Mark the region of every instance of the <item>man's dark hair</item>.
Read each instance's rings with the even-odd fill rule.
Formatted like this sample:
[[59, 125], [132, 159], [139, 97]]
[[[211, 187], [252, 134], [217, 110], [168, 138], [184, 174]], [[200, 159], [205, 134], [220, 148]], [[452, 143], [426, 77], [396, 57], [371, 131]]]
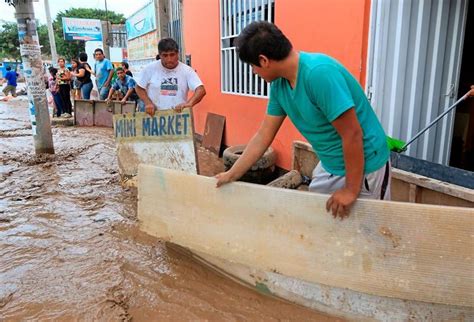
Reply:
[[174, 39], [170, 38], [163, 38], [165, 39], [161, 39], [158, 44], [158, 49], [159, 53], [172, 51], [177, 52], [179, 52], [179, 47], [177, 43]]
[[118, 67], [114, 70], [117, 72], [122, 71], [123, 73], [124, 69], [122, 67]]
[[155, 58], [157, 59], [155, 60], [160, 60], [160, 56], [158, 53]]
[[80, 61], [82, 62], [86, 62], [88, 60], [88, 56], [85, 52], [81, 52], [78, 56]]
[[124, 65], [126, 69], [129, 69], [129, 64], [127, 62], [124, 61], [121, 63], [123, 67]]
[[11, 66], [7, 66], [6, 69], [8, 71], [10, 71], [12, 69]]
[[278, 61], [287, 58], [293, 48], [291, 43], [288, 39], [277, 26], [271, 23], [263, 21], [254, 22], [245, 27], [234, 43], [241, 60], [247, 63], [260, 67], [259, 55], [263, 55], [270, 59]]
[[97, 48], [94, 50], [94, 54], [98, 52], [101, 52], [99, 53], [104, 54], [103, 50], [101, 48]]

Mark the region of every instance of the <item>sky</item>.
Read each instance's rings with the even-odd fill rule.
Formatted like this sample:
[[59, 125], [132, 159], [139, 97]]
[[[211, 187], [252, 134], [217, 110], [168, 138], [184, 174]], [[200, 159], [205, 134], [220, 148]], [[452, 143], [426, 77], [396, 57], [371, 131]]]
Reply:
[[[105, 9], [105, 0], [49, 0], [49, 4], [51, 13], [51, 19], [54, 20], [58, 12], [66, 10], [73, 7]], [[107, 6], [108, 10], [123, 14], [127, 18], [130, 16], [146, 4], [150, 2], [150, 0], [107, 0]], [[14, 15], [15, 11], [14, 7], [9, 6], [3, 1], [1, 1], [0, 20], [15, 21]], [[35, 17], [39, 20], [40, 24], [46, 24], [46, 17], [44, 4], [44, 0], [39, 0], [34, 3]]]

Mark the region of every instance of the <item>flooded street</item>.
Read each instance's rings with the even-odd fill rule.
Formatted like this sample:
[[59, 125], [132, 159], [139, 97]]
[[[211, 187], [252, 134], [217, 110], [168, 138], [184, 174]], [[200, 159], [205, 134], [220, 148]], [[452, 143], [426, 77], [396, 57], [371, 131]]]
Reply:
[[281, 320], [304, 321], [331, 321], [335, 320], [310, 310], [268, 297], [234, 283], [139, 231], [136, 216], [136, 198], [134, 191], [120, 187], [112, 129], [63, 127], [53, 128], [56, 156], [35, 156], [25, 100], [16, 99], [7, 103], [0, 103], [0, 320], [105, 320], [164, 321], [173, 320], [268, 321]]

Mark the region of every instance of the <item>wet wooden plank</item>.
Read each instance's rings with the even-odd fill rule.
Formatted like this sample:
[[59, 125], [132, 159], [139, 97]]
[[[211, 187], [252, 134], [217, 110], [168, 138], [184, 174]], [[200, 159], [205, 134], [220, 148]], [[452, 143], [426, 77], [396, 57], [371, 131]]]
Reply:
[[331, 287], [321, 283], [308, 283], [298, 279], [271, 272], [268, 272], [225, 260], [202, 253], [192, 252], [173, 243], [167, 243], [167, 247], [173, 248], [181, 253], [192, 257], [209, 268], [217, 271], [225, 276], [250, 287], [254, 286], [256, 290], [266, 292], [294, 303], [308, 307], [335, 317], [341, 317], [348, 321], [422, 321], [426, 322], [439, 321], [461, 322], [466, 321], [474, 321], [474, 308], [414, 301], [409, 301], [383, 296], [376, 296], [343, 288]]
[[219, 155], [221, 147], [224, 132], [225, 122], [225, 117], [217, 114], [212, 113], [208, 113], [207, 115], [204, 133], [203, 135], [202, 146], [215, 154]]
[[391, 157], [392, 166], [396, 168], [423, 176], [432, 178], [441, 181], [446, 182], [470, 189], [474, 189], [474, 172], [447, 166], [415, 158], [401, 154], [392, 152]]
[[74, 110], [74, 114], [75, 124], [78, 126], [93, 126], [94, 124], [94, 102], [89, 100], [75, 100]]
[[[394, 168], [396, 169], [392, 169], [392, 177], [399, 180], [424, 188], [424, 190], [430, 190], [435, 191], [439, 193], [448, 197], [452, 196], [453, 197], [464, 200], [470, 203], [472, 208], [474, 205], [474, 190], [452, 184], [423, 176]], [[418, 198], [415, 200], [421, 200], [421, 191], [419, 188], [417, 194]]]
[[138, 183], [138, 216], [143, 230], [152, 235], [206, 254], [266, 271], [278, 273], [303, 280], [380, 296], [410, 300], [470, 307], [474, 307], [474, 210], [468, 208], [448, 207], [370, 200], [357, 200], [350, 217], [342, 221], [334, 218], [325, 211], [326, 195], [275, 188], [238, 182], [216, 189], [214, 179], [151, 166], [140, 165]]

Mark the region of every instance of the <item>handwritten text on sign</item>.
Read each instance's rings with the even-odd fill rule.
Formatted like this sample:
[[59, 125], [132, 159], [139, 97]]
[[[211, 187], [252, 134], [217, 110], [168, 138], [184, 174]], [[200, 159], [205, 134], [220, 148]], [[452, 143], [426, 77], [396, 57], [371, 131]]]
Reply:
[[192, 138], [193, 136], [191, 115], [189, 110], [179, 114], [171, 110], [169, 111], [164, 111], [156, 112], [154, 116], [152, 117], [145, 113], [125, 114], [118, 114], [114, 115], [114, 130], [115, 136], [118, 141], [142, 139], [160, 140], [164, 140], [188, 138]]

